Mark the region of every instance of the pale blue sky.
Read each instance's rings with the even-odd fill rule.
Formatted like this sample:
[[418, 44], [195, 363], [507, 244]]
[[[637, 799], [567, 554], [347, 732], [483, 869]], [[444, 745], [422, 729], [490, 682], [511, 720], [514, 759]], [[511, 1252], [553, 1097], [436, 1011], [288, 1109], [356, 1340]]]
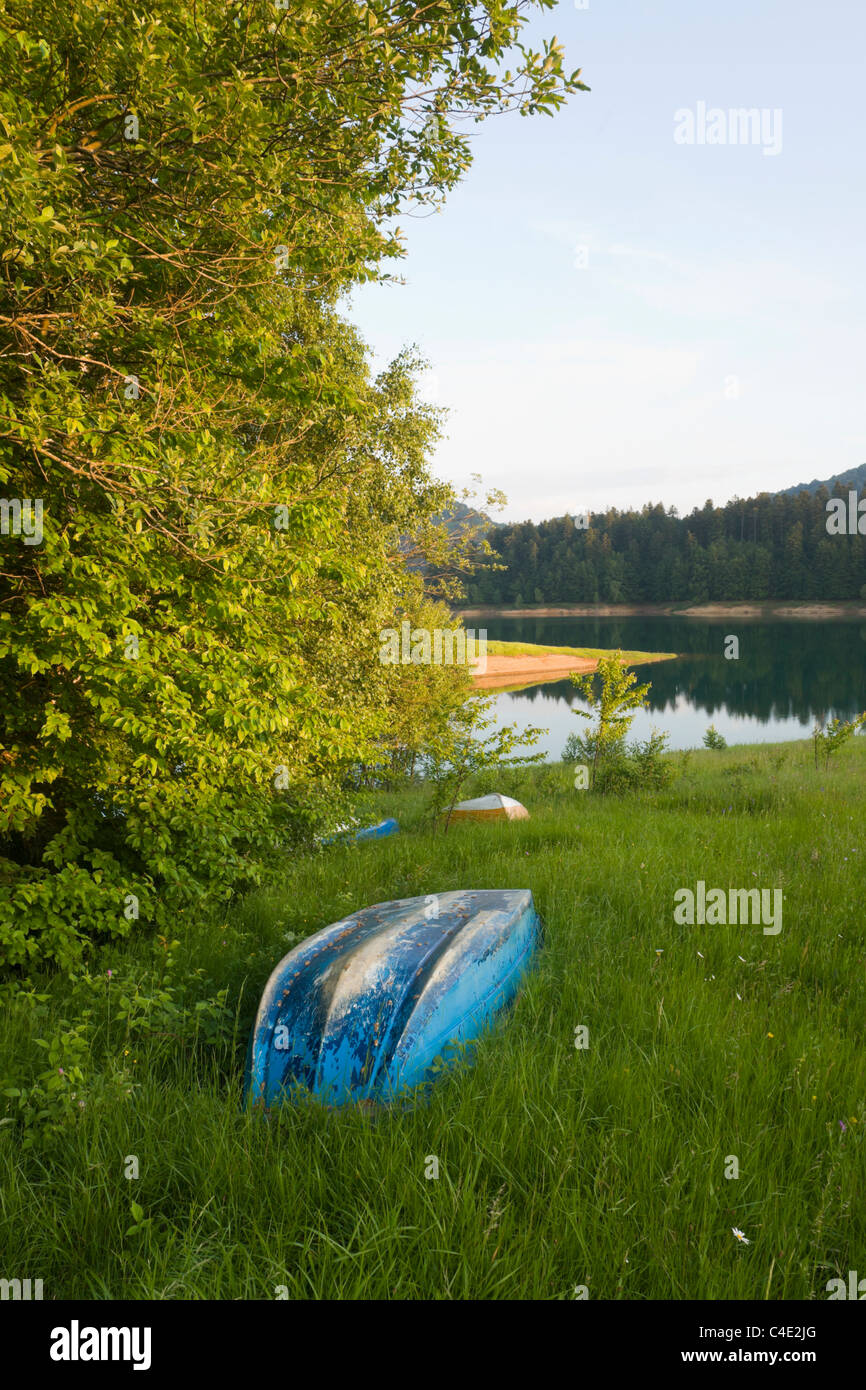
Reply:
[[[438, 474], [462, 486], [474, 471], [508, 495], [507, 520], [661, 501], [681, 510], [844, 471], [866, 460], [866, 6], [862, 0], [735, 0], [714, 4], [701, 0], [589, 0], [588, 10], [562, 0], [555, 11], [534, 17], [530, 33], [560, 37], [569, 69], [579, 66], [592, 91], [575, 95], [556, 118], [499, 116], [474, 129], [475, 163], [440, 215], [402, 220], [408, 247], [403, 287], [367, 286], [354, 292], [349, 311], [380, 362], [414, 341], [431, 363], [427, 395], [450, 410], [447, 435], [434, 460]], [[781, 150], [767, 155], [761, 145], [677, 144], [675, 112], [708, 108], [781, 110]]]

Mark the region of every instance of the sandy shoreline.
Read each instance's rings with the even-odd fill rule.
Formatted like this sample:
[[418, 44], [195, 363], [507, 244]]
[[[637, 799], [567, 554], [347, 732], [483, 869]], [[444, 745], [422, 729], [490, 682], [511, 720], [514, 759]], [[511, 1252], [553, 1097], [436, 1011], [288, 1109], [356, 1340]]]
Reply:
[[[586, 673], [596, 670], [598, 663], [596, 659], [551, 653], [542, 655], [532, 654], [509, 656], [487, 655], [485, 672], [472, 674], [473, 687], [478, 690], [489, 690], [561, 680], [573, 673]], [[629, 666], [643, 663], [629, 661]]]
[[686, 606], [645, 604], [544, 606], [531, 608], [474, 607], [458, 610], [454, 616], [464, 619], [488, 617], [502, 618], [668, 616], [679, 617], [757, 619], [768, 618], [813, 620], [866, 619], [866, 603], [810, 603], [772, 602], [768, 603], [717, 603]]
[[532, 683], [563, 679], [573, 672], [583, 673], [595, 670], [598, 662], [593, 659], [550, 654], [552, 655], [499, 656], [487, 655], [486, 670], [480, 674], [472, 673], [473, 686], [480, 690], [493, 690], [520, 683], [525, 680], [527, 684]]

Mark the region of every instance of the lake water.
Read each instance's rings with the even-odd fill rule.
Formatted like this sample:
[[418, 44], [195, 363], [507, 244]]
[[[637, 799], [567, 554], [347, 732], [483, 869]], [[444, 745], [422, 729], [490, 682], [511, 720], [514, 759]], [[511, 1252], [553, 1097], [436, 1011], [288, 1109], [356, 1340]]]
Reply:
[[[644, 739], [655, 728], [668, 734], [671, 749], [700, 748], [706, 728], [713, 723], [729, 744], [780, 741], [808, 737], [816, 721], [839, 716], [847, 719], [866, 708], [866, 625], [857, 621], [698, 619], [659, 617], [597, 618], [561, 617], [510, 619], [466, 619], [467, 627], [486, 628], [488, 640], [522, 641], [541, 644], [679, 652], [678, 659], [634, 668], [640, 682], [651, 681], [648, 710], [636, 714], [629, 737]], [[568, 679], [495, 695], [497, 723], [540, 726], [549, 730], [536, 745], [551, 760], [559, 759], [570, 731], [585, 732], [591, 725], [571, 712], [573, 706], [585, 708]], [[739, 637], [739, 660], [725, 659], [725, 637], [732, 633]]]

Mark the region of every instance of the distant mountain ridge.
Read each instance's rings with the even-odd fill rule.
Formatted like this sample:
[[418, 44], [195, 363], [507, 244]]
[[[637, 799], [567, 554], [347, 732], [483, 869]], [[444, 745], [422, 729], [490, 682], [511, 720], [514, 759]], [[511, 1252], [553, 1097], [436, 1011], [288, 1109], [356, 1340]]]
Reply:
[[[854, 488], [859, 492], [866, 486], [866, 462], [822, 480], [818, 479], [770, 492], [768, 496], [797, 497], [802, 491], [814, 496], [823, 486], [832, 494], [835, 485]], [[504, 529], [521, 523], [499, 521], [458, 501], [453, 508], [434, 518], [449, 531], [458, 533], [481, 528]], [[738, 505], [753, 499], [736, 499]], [[550, 518], [556, 522], [563, 518]]]
[[804, 483], [780, 490], [772, 495], [794, 497], [805, 491], [813, 495], [822, 487], [826, 487], [828, 491], [832, 493], [834, 485], [839, 484], [855, 488], [859, 491], [866, 483], [866, 463], [824, 480], [814, 480], [809, 483]]
[[457, 501], [452, 508], [434, 517], [434, 521], [443, 526], [450, 533], [459, 533], [503, 525], [484, 513], [461, 502]]

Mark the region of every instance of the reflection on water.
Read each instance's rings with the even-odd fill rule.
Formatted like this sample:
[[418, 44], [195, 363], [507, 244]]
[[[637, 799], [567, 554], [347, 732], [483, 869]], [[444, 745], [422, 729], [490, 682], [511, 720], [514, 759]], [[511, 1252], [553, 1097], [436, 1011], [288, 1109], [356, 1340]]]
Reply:
[[[575, 646], [680, 652], [676, 660], [636, 668], [640, 682], [651, 681], [648, 710], [635, 716], [631, 737], [645, 738], [654, 727], [668, 734], [671, 748], [699, 747], [710, 722], [731, 743], [768, 742], [807, 737], [816, 721], [837, 715], [846, 719], [866, 708], [866, 627], [859, 621], [770, 621], [726, 619], [628, 618], [595, 618], [485, 619], [488, 639]], [[537, 747], [557, 760], [571, 731], [584, 731], [587, 723], [570, 712], [572, 705], [583, 707], [568, 679], [495, 696], [497, 721], [550, 728]], [[725, 637], [732, 633], [739, 637], [739, 660], [725, 659]]]

